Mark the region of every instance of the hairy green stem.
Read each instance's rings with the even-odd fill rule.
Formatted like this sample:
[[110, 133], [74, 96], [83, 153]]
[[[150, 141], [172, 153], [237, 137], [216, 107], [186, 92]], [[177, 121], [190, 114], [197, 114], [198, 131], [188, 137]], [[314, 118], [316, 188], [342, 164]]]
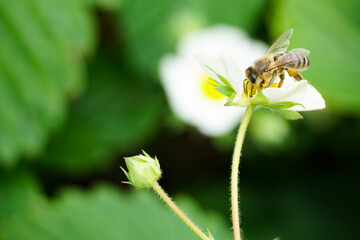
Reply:
[[231, 196], [232, 216], [233, 228], [234, 240], [241, 240], [241, 236], [240, 225], [238, 193], [239, 177], [239, 168], [241, 152], [244, 139], [245, 135], [254, 107], [253, 105], [249, 105], [246, 109], [245, 113], [239, 128], [235, 144], [232, 161], [231, 182]]
[[210, 238], [204, 233], [187, 217], [185, 213], [180, 210], [177, 206], [171, 199], [158, 183], [159, 182], [155, 182], [153, 186], [154, 191], [158, 194], [171, 209], [188, 225], [202, 240], [210, 240]]

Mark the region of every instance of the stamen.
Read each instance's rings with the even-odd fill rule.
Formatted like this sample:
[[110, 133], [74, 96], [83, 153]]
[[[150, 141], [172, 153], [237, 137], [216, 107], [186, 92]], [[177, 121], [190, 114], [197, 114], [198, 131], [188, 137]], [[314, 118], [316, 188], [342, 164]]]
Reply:
[[210, 100], [216, 100], [214, 101], [220, 100], [224, 98], [224, 96], [217, 91], [215, 87], [217, 84], [218, 83], [211, 78], [210, 79], [208, 75], [205, 74], [201, 76], [200, 81], [200, 87], [202, 94]]
[[252, 97], [256, 95], [259, 91], [260, 90], [259, 87], [254, 86], [251, 84], [250, 84], [248, 80], [244, 80], [243, 85], [243, 94], [244, 94], [249, 97]]
[[266, 88], [271, 87], [282, 87], [275, 81], [274, 77], [267, 85], [263, 84], [262, 83], [257, 86], [250, 84], [248, 80], [244, 80], [243, 83], [243, 94], [244, 94], [249, 97], [253, 97], [255, 96], [261, 91]]

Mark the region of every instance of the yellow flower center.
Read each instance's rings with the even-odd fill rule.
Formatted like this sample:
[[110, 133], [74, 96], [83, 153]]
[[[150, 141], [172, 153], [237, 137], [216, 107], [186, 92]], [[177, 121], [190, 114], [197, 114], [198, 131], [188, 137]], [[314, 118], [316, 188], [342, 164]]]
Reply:
[[204, 73], [201, 77], [201, 89], [204, 95], [209, 98], [215, 100], [217, 100], [225, 98], [225, 96], [219, 93], [216, 89], [214, 85], [218, 85], [218, 83], [213, 80], [209, 75], [205, 74]]

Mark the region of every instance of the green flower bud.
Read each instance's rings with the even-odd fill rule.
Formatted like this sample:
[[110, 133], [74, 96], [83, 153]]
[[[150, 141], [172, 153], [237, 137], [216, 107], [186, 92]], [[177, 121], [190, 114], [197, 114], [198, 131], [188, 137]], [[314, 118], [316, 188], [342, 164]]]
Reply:
[[125, 158], [125, 161], [128, 169], [128, 173], [122, 168], [129, 181], [128, 183], [132, 185], [137, 188], [148, 188], [152, 187], [155, 182], [159, 179], [161, 175], [161, 171], [159, 163], [156, 157], [152, 158], [143, 150], [143, 155], [139, 155]]

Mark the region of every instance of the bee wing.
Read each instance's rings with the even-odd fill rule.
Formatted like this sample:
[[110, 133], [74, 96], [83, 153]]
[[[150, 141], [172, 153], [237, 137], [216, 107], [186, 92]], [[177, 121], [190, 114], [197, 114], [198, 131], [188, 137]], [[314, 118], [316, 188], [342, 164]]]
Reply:
[[294, 54], [292, 54], [288, 53], [290, 54], [285, 54], [281, 56], [273, 63], [269, 66], [268, 67], [265, 71], [269, 71], [275, 68], [279, 67], [296, 62], [298, 59], [296, 55]]
[[285, 52], [287, 49], [290, 43], [289, 39], [293, 33], [293, 29], [289, 29], [280, 36], [271, 46], [267, 51], [265, 54], [266, 55], [270, 55], [281, 52]]
[[310, 54], [310, 51], [306, 49], [300, 48], [294, 48], [296, 49], [292, 49], [291, 52], [295, 52], [300, 54], [306, 57], [307, 56]]

